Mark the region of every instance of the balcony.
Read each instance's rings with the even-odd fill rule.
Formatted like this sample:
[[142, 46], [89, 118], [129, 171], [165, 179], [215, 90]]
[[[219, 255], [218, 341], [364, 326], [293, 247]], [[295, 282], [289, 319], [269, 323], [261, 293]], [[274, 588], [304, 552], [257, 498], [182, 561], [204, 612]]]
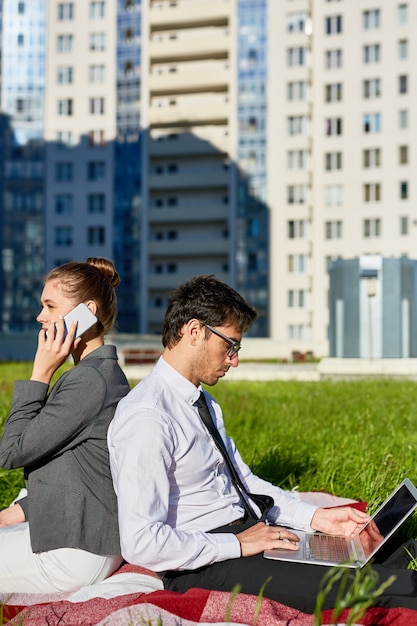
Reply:
[[173, 257], [178, 258], [186, 258], [190, 256], [209, 258], [215, 256], [223, 256], [227, 255], [230, 249], [230, 240], [227, 238], [215, 238], [202, 235], [203, 236], [187, 239], [183, 239], [179, 238], [175, 240], [150, 241], [148, 244], [148, 252], [151, 262], [157, 259], [161, 259]]
[[214, 57], [221, 58], [227, 56], [230, 43], [228, 32], [225, 28], [220, 29], [216, 28], [209, 29], [211, 30], [206, 29], [199, 37], [197, 31], [193, 31], [194, 36], [184, 36], [183, 32], [177, 33], [172, 33], [154, 34], [150, 47], [150, 58], [154, 61], [159, 61], [176, 59]]
[[229, 138], [224, 132], [219, 132], [207, 133], [207, 137], [201, 137], [197, 136], [192, 132], [185, 132], [175, 133], [169, 135], [152, 140], [150, 144], [150, 153], [151, 157], [191, 155], [200, 155], [218, 153], [227, 154], [229, 150]]
[[230, 211], [228, 204], [202, 204], [192, 210], [190, 207], [160, 208], [151, 208], [148, 215], [148, 221], [150, 225], [155, 224], [170, 224], [174, 225], [184, 223], [188, 224], [190, 223], [225, 222], [228, 218]]
[[149, 109], [149, 123], [151, 127], [162, 126], [186, 126], [194, 124], [203, 124], [222, 123], [226, 124], [229, 116], [229, 103], [225, 97], [220, 99], [211, 101], [209, 100], [206, 104], [199, 106], [195, 104], [182, 104], [163, 107], [157, 107]]
[[206, 63], [200, 62], [190, 63], [185, 67], [181, 67], [180, 64], [160, 67], [154, 67], [149, 79], [149, 88], [152, 95], [161, 94], [177, 94], [190, 92], [219, 91], [227, 92], [231, 76], [229, 67], [227, 61]]
[[227, 188], [229, 184], [230, 171], [226, 170], [218, 170], [208, 171], [202, 168], [200, 171], [160, 174], [151, 174], [149, 178], [149, 188], [152, 190], [168, 190], [185, 189], [190, 190], [194, 189], [215, 188]]
[[150, 10], [149, 20], [153, 30], [154, 29], [185, 27], [189, 27], [194, 24], [199, 25], [227, 23], [230, 18], [230, 14], [232, 10], [232, 3], [228, 0], [195, 0], [191, 2], [188, 0], [177, 0], [174, 2], [161, 2], [154, 4]]

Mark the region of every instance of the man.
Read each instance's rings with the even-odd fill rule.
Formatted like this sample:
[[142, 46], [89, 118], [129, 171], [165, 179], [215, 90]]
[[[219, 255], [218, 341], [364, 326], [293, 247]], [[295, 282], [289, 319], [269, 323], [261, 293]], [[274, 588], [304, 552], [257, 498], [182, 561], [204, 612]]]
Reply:
[[[334, 534], [353, 535], [369, 517], [351, 506], [324, 510], [304, 502], [254, 475], [242, 459], [232, 440], [227, 438], [220, 406], [208, 393], [204, 392], [211, 416], [225, 444], [233, 466], [248, 492], [272, 496], [274, 504], [265, 523], [248, 518], [248, 499], [233, 483], [224, 458], [201, 418], [198, 407], [202, 383], [212, 387], [232, 367], [237, 367], [242, 334], [248, 330], [256, 317], [256, 312], [234, 289], [212, 276], [197, 276], [180, 286], [171, 293], [163, 327], [164, 352], [151, 373], [120, 402], [110, 428], [108, 437], [112, 473], [118, 500], [122, 554], [128, 562], [147, 567], [161, 574], [166, 588], [177, 591], [195, 587], [228, 591], [240, 583], [242, 592], [257, 594], [270, 576], [263, 595], [305, 611], [313, 611], [320, 581], [327, 568], [266, 560], [263, 556], [263, 550], [278, 547], [297, 550], [297, 535], [286, 527], [319, 530]], [[329, 596], [327, 607], [332, 605], [334, 596]]]

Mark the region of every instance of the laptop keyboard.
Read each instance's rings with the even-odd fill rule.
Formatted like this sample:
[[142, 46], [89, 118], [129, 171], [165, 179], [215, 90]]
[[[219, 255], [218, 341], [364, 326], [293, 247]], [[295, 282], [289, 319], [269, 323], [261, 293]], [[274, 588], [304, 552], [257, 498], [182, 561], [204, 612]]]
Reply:
[[312, 534], [306, 541], [306, 557], [310, 560], [317, 560], [342, 563], [349, 560], [349, 555], [345, 537], [316, 534]]

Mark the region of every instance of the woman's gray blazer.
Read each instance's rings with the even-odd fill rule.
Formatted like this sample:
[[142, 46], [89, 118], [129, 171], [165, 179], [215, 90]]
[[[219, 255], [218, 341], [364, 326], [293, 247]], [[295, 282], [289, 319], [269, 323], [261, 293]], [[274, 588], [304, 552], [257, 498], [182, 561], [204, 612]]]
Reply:
[[107, 430], [118, 402], [129, 390], [128, 382], [117, 361], [115, 346], [104, 345], [89, 354], [59, 378], [48, 395], [48, 385], [35, 381], [15, 381], [11, 412], [5, 424], [0, 447], [0, 466], [6, 469], [24, 467], [28, 496], [20, 502], [29, 525], [33, 553], [66, 547], [77, 548], [99, 555], [120, 555], [117, 515], [117, 503], [110, 472], [107, 442]]

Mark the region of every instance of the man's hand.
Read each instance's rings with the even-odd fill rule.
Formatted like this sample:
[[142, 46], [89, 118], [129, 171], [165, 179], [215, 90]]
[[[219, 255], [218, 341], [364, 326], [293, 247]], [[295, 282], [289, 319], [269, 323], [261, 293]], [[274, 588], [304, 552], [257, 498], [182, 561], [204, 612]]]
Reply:
[[0, 512], [0, 527], [3, 527], [25, 522], [25, 517], [24, 512], [20, 505], [17, 503], [1, 511]]
[[236, 535], [240, 543], [242, 556], [252, 556], [260, 553], [267, 549], [278, 548], [292, 550], [297, 550], [299, 537], [285, 528], [270, 525], [260, 522], [255, 525], [247, 529]]
[[314, 530], [318, 530], [328, 534], [348, 536], [354, 535], [369, 519], [369, 515], [357, 509], [348, 506], [326, 509], [320, 508], [316, 510], [311, 522], [311, 526]]

